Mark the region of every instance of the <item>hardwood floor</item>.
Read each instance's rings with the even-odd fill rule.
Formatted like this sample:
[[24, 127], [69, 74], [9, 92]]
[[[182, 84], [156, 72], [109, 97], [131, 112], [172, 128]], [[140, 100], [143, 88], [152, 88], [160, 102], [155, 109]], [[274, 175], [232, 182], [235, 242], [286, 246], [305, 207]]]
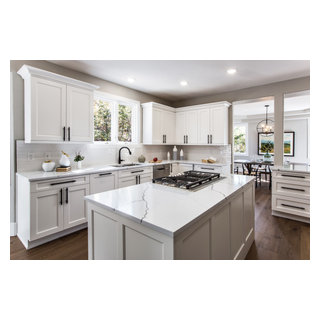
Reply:
[[262, 186], [257, 188], [256, 189], [255, 224], [255, 240], [247, 255], [246, 259], [251, 260], [271, 260], [275, 259], [280, 260], [299, 259], [306, 260], [310, 259], [310, 228], [309, 224], [292, 220], [271, 216], [271, 192], [268, 188], [267, 183], [262, 182]]
[[[278, 217], [271, 216], [271, 194], [267, 184], [262, 183], [262, 186], [256, 189], [255, 225], [255, 241], [249, 251], [246, 259], [251, 260], [256, 259], [265, 260], [280, 259], [278, 260], [291, 259], [310, 259], [310, 228], [308, 224]], [[26, 250], [20, 241], [17, 237], [11, 237], [10, 242], [10, 254], [11, 260], [86, 260], [88, 255], [87, 240], [87, 230], [85, 229], [72, 234], [32, 249]]]

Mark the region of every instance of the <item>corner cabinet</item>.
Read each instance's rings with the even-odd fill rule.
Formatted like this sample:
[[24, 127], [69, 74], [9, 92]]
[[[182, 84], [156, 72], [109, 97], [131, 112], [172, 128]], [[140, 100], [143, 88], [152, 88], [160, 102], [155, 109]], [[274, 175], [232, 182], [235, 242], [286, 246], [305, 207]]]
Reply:
[[152, 102], [142, 104], [143, 110], [143, 144], [175, 144], [175, 130], [176, 120], [175, 109], [167, 106]]
[[99, 87], [87, 83], [42, 70], [25, 65], [18, 71], [24, 80], [24, 84], [25, 90], [24, 94], [25, 126], [25, 142], [29, 143], [34, 142], [93, 142], [93, 91]]

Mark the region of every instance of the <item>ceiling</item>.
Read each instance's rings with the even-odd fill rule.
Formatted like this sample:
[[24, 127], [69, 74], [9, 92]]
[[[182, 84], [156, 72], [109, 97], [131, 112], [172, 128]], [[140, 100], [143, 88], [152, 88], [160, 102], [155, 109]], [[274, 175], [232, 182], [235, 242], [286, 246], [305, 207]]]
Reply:
[[[234, 104], [233, 109], [234, 117], [238, 119], [243, 119], [247, 117], [251, 117], [265, 115], [266, 110], [264, 106], [269, 105], [268, 111], [269, 115], [274, 113], [274, 99], [261, 99], [250, 102]], [[299, 114], [309, 112], [310, 108], [310, 94], [307, 90], [306, 92], [298, 93], [294, 95], [289, 95], [284, 98], [284, 112], [288, 114], [294, 113]]]
[[[235, 90], [281, 81], [302, 77], [310, 75], [310, 65], [308, 60], [189, 60], [79, 60], [48, 60], [49, 62], [81, 72], [137, 90], [153, 95], [171, 102], [212, 94]], [[236, 74], [231, 75], [226, 72], [229, 68], [233, 68], [237, 70]], [[183, 80], [188, 82], [188, 86], [181, 86], [179, 82]], [[136, 79], [133, 83], [128, 83], [128, 77]]]

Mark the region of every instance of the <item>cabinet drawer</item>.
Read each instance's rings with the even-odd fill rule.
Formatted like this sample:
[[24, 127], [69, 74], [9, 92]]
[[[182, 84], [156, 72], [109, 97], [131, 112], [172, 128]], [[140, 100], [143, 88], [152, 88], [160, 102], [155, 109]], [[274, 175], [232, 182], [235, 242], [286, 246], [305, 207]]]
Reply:
[[102, 173], [92, 174], [90, 176], [90, 194], [98, 193], [108, 191], [117, 188], [118, 184], [118, 177], [117, 172], [100, 172]]
[[308, 200], [300, 199], [281, 195], [277, 195], [273, 194], [272, 197], [272, 210], [280, 211], [283, 212], [304, 217], [310, 217], [310, 205]]
[[272, 190], [273, 194], [288, 196], [290, 196], [305, 199], [309, 199], [310, 195], [310, 189], [309, 185], [295, 183], [295, 184], [291, 182], [289, 183], [288, 184], [288, 180], [274, 179], [272, 185]]
[[89, 184], [89, 176], [85, 175], [84, 176], [80, 176], [64, 178], [46, 180], [34, 182], [31, 183], [30, 190], [32, 192], [44, 191], [48, 190], [59, 189], [63, 187], [70, 186], [85, 184]]
[[144, 167], [142, 168], [138, 166], [137, 167], [124, 170], [120, 170], [119, 173], [119, 177], [128, 177], [134, 175], [139, 175], [148, 173], [152, 173], [152, 167]]
[[308, 173], [287, 172], [285, 172], [287, 171], [273, 171], [272, 176], [273, 174], [273, 179], [279, 179], [283, 180], [294, 181], [304, 183], [310, 183], [310, 174]]
[[213, 166], [199, 165], [195, 165], [194, 168], [194, 170], [198, 171], [214, 173], [216, 172], [218, 173], [222, 173], [223, 171], [223, 167], [221, 166]]

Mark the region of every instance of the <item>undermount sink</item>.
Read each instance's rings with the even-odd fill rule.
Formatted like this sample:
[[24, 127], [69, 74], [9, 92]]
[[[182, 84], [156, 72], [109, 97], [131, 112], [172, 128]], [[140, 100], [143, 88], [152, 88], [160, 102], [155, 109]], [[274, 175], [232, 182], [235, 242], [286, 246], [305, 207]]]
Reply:
[[142, 164], [131, 163], [129, 164], [120, 164], [112, 165], [112, 167], [127, 167], [138, 166]]

